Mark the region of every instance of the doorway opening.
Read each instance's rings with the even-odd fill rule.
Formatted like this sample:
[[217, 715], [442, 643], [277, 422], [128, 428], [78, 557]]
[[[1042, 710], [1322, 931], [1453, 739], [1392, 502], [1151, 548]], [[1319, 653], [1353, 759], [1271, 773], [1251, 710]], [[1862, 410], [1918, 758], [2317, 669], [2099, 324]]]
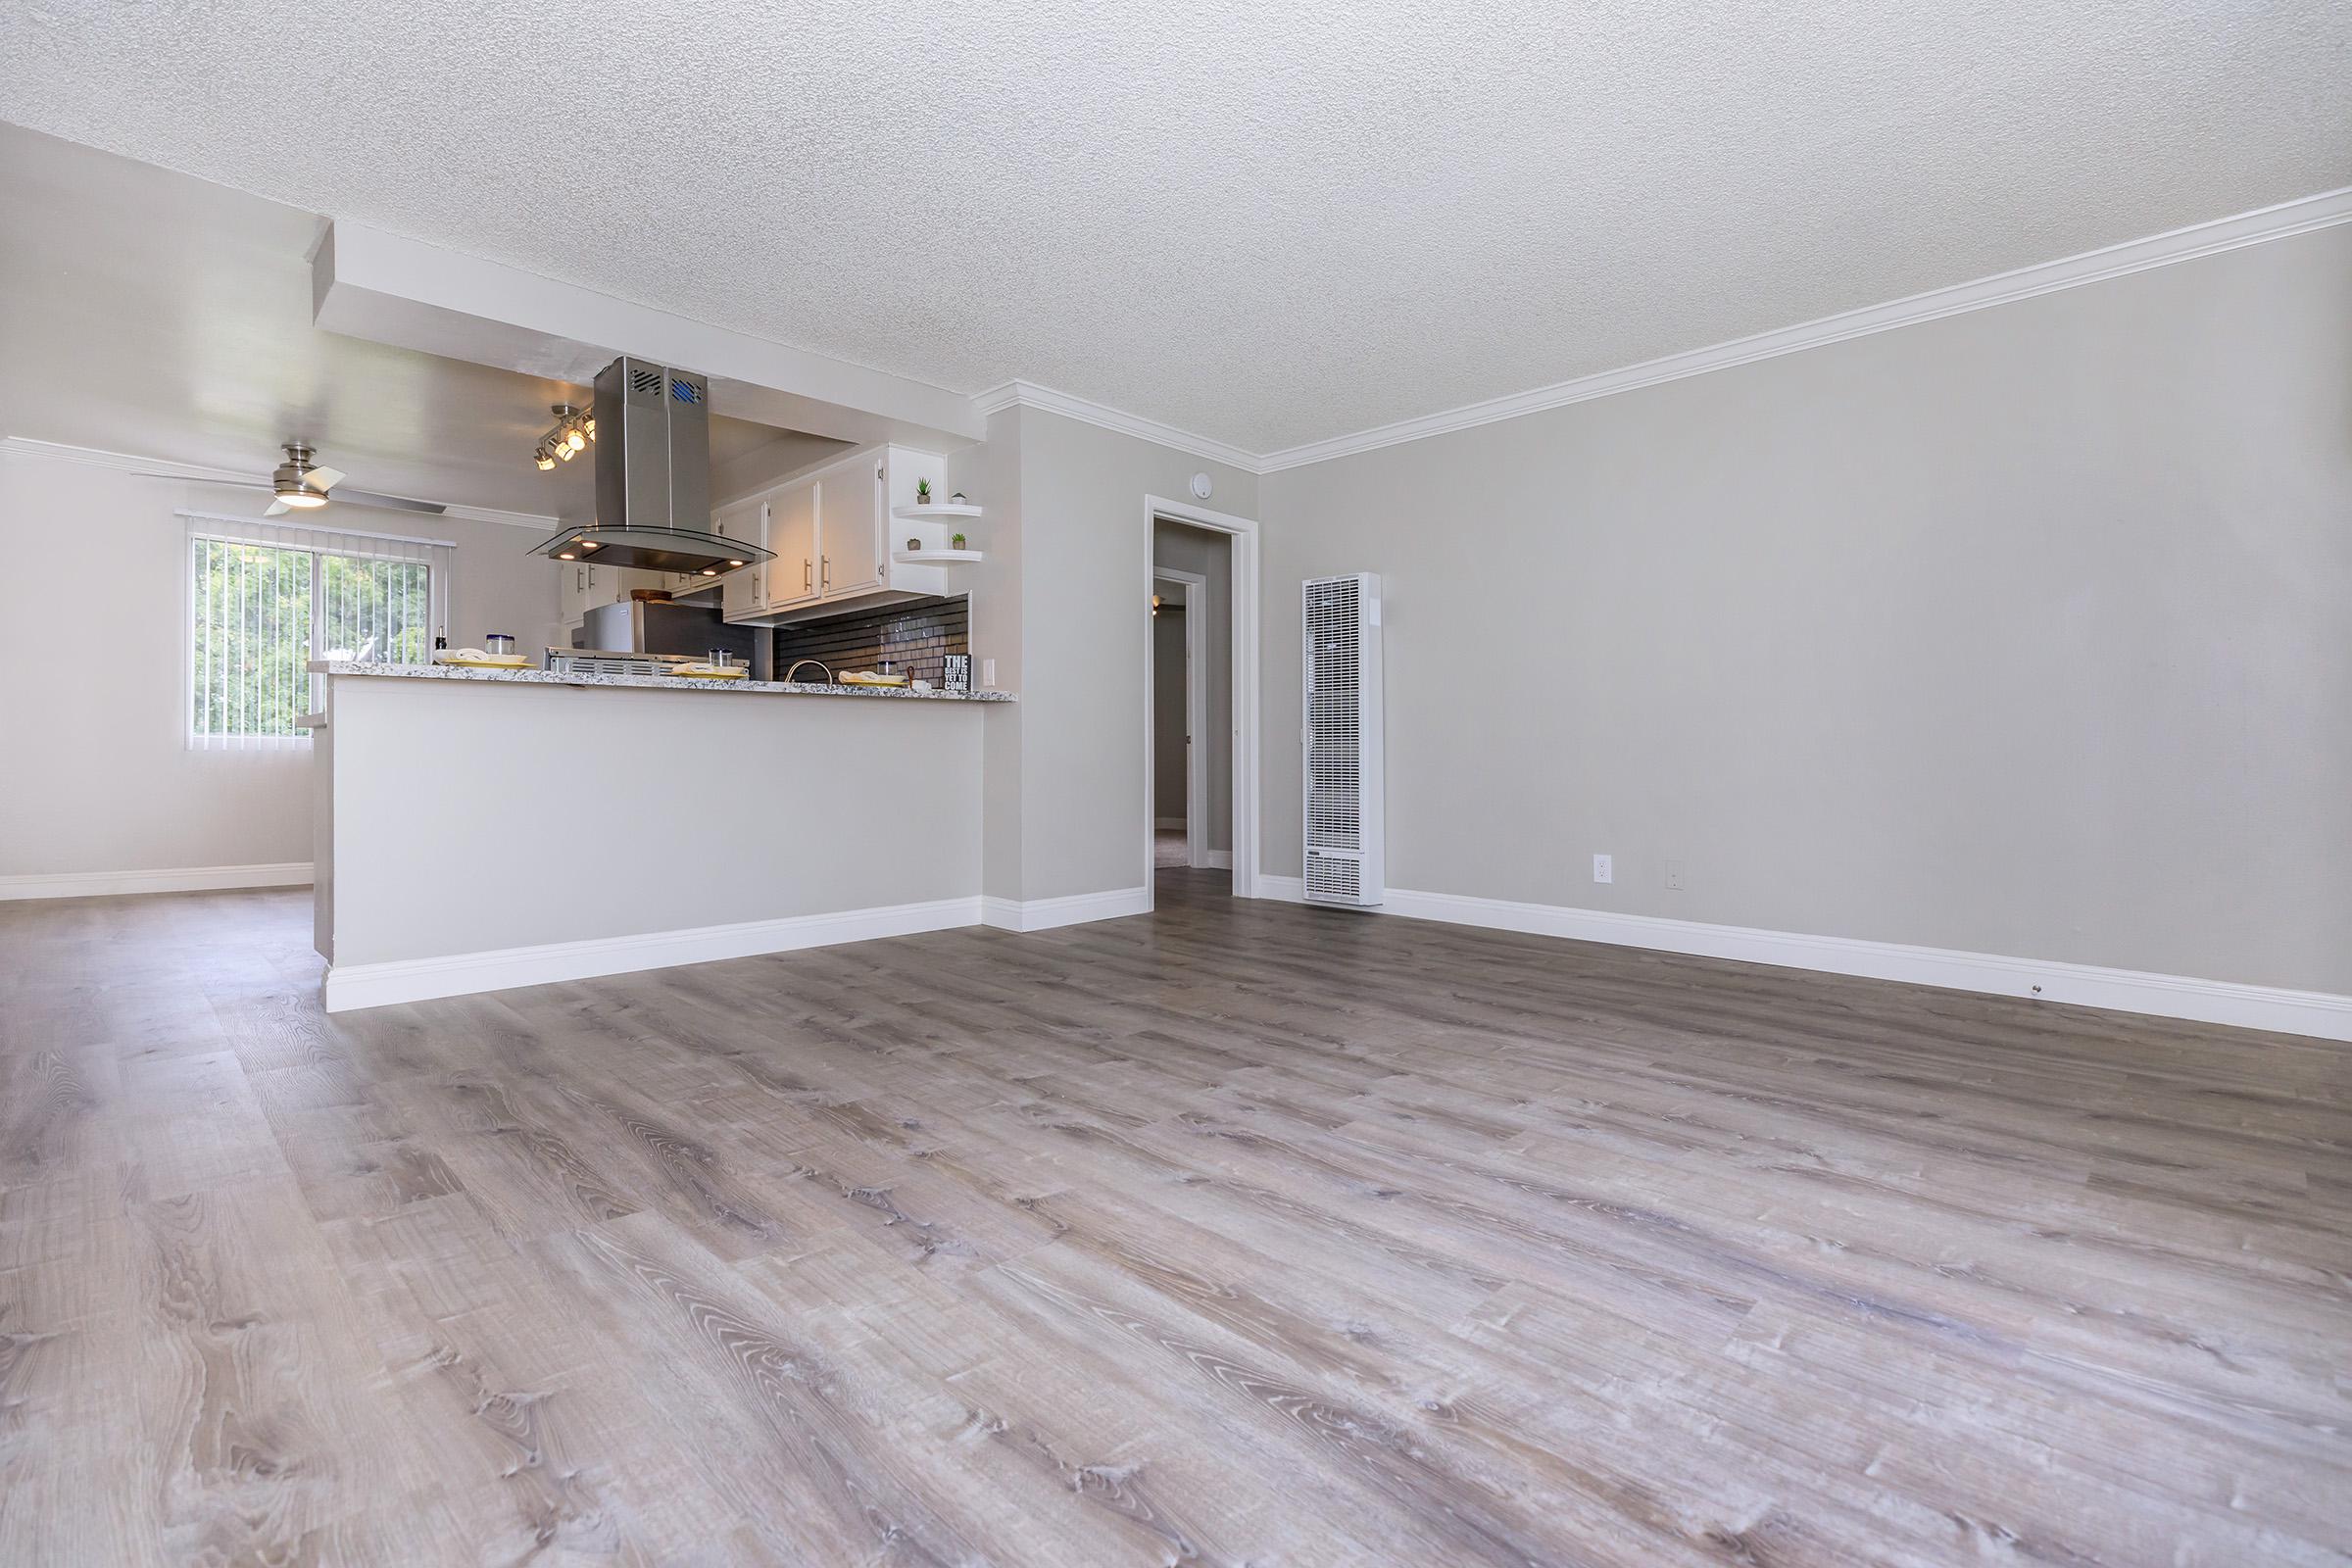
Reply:
[[1150, 532], [1145, 828], [1146, 879], [1155, 898], [1213, 899], [1252, 897], [1257, 819], [1253, 748], [1255, 692], [1255, 524], [1248, 519], [1153, 499], [1150, 501]]
[[1211, 782], [1211, 770], [1226, 760], [1208, 712], [1210, 593], [1207, 574], [1161, 564], [1155, 540], [1155, 573], [1150, 611], [1153, 620], [1153, 760], [1152, 796], [1155, 875], [1170, 869], [1231, 869], [1230, 802], [1220, 814]]

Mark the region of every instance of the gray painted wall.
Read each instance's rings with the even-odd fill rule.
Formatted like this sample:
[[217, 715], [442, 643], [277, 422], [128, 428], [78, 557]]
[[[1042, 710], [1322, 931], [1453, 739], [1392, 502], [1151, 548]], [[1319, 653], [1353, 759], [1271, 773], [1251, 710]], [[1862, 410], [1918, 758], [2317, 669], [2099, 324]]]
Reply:
[[[1389, 867], [1394, 886], [2125, 967], [2352, 993], [2352, 227], [2339, 227], [1262, 478], [1265, 869], [1298, 873], [1298, 580], [1328, 571], [1380, 571], [1387, 595]], [[1594, 851], [1617, 857], [1614, 886], [1590, 881]], [[1685, 891], [1665, 887], [1669, 858], [1687, 865]]]
[[[945, 470], [947, 494], [962, 492], [986, 514], [969, 538], [985, 555], [982, 563], [962, 568], [969, 597], [973, 683], [980, 686], [992, 662], [998, 688], [1018, 693], [1024, 690], [1022, 648], [1024, 617], [1020, 440], [1026, 411], [1015, 406], [991, 416], [987, 440], [947, 456]], [[980, 781], [984, 894], [1016, 902], [1022, 898], [1022, 756], [1024, 704], [991, 705], [984, 718]]]
[[[0, 670], [7, 671], [7, 741], [0, 753], [0, 876], [288, 863], [312, 859], [308, 750], [263, 753], [191, 752], [186, 746], [184, 547], [180, 508], [237, 516], [258, 514], [270, 498], [220, 486], [162, 480], [18, 451], [0, 451], [0, 557], [20, 564], [0, 573]], [[555, 636], [559, 607], [555, 567], [523, 552], [539, 535], [511, 525], [343, 507], [326, 524], [456, 541], [450, 610], [454, 646], [477, 645], [486, 630], [508, 631], [535, 650]]]
[[[1009, 434], [1017, 446], [1021, 637], [1019, 725], [1020, 898], [1030, 900], [1141, 887], [1148, 882], [1144, 752], [1149, 710], [1145, 664], [1149, 621], [1137, 610], [1149, 589], [1152, 545], [1146, 496], [1184, 498], [1193, 473], [1208, 471], [1216, 492], [1205, 505], [1242, 515], [1256, 514], [1256, 477], [1146, 440], [1032, 408], [992, 419], [989, 446]], [[988, 891], [1002, 891], [992, 837]], [[991, 538], [1003, 538], [992, 502]], [[994, 788], [999, 759], [988, 763]]]

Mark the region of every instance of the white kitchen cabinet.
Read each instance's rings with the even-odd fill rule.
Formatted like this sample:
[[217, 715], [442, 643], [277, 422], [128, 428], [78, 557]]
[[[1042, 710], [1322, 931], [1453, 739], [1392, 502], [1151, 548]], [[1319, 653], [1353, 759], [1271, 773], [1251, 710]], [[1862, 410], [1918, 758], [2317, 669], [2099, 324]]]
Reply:
[[[756, 496], [721, 509], [713, 517], [712, 531], [728, 539], [754, 546], [764, 546], [768, 533], [766, 496]], [[722, 619], [736, 620], [758, 613], [764, 588], [765, 565], [755, 565], [726, 573], [720, 580]]]
[[817, 602], [822, 595], [820, 526], [825, 488], [819, 476], [808, 476], [789, 483], [767, 494], [767, 548], [774, 553], [764, 569], [765, 590], [759, 604], [763, 614]]
[[820, 517], [820, 596], [827, 601], [866, 596], [886, 588], [889, 554], [885, 532], [889, 519], [884, 488], [888, 449], [829, 471], [825, 483], [827, 504]]
[[916, 486], [927, 477], [936, 491], [943, 483], [944, 461], [939, 456], [889, 445], [862, 449], [721, 510], [717, 523], [757, 530], [738, 535], [766, 545], [775, 558], [730, 583], [721, 598], [728, 620], [770, 624], [812, 618], [867, 604], [951, 591], [941, 569], [893, 564], [893, 508], [914, 505]]

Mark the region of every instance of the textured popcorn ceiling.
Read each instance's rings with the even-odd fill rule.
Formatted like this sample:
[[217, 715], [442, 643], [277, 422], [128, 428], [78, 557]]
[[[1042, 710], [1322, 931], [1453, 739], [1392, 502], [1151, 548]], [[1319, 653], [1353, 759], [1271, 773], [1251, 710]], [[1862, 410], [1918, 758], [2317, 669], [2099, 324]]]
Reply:
[[1262, 452], [1803, 320], [2352, 182], [2352, 7], [2323, 0], [2189, 4], [2135, 0], [1953, 0], [1893, 4], [1510, 0], [1467, 6], [1077, 3], [789, 6], [729, 0], [608, 7], [525, 7], [442, 0], [114, 5], [26, 0], [0, 8], [0, 116], [252, 191], [964, 391], [1021, 376]]

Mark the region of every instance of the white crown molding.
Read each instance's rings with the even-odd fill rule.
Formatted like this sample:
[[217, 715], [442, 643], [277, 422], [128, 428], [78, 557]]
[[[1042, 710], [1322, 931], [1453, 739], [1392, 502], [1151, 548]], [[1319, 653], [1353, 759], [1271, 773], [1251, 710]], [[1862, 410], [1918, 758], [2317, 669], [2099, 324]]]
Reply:
[[1010, 406], [1038, 408], [1192, 454], [1259, 475], [1482, 425], [1884, 331], [1891, 330], [2352, 221], [2352, 185], [2280, 204], [1822, 318], [1262, 455], [1032, 382], [1014, 379], [974, 395], [972, 405], [982, 418]]
[[1779, 329], [1267, 454], [1254, 460], [1256, 472], [1271, 472], [1516, 417], [1601, 397], [2002, 304], [2352, 221], [2352, 186]]
[[190, 481], [249, 484], [255, 481], [255, 474], [40, 440], [15, 435], [0, 437], [0, 451], [29, 457]]
[[148, 870], [132, 870], [0, 876], [0, 902], [13, 901], [310, 885], [314, 869], [311, 862], [276, 863]]
[[1248, 472], [1262, 472], [1262, 459], [1238, 447], [1071, 394], [1017, 379], [1008, 381], [972, 396], [973, 409], [983, 418], [1013, 406], [1039, 409], [1151, 442]]
[[[254, 473], [8, 435], [0, 438], [0, 452], [22, 455], [174, 480], [254, 487], [258, 479]], [[452, 517], [527, 528], [545, 535], [563, 526], [561, 518], [550, 515], [452, 504], [439, 514], [418, 513], [399, 508], [376, 508], [361, 502], [340, 502], [341, 506], [417, 517]]]
[[[564, 526], [563, 519], [551, 514], [540, 514], [450, 503], [440, 515], [524, 528], [544, 535], [551, 534]], [[421, 517], [437, 514], [408, 514]], [[375, 509], [399, 512], [406, 509]], [[359, 503], [345, 503], [351, 505], [364, 505]]]

